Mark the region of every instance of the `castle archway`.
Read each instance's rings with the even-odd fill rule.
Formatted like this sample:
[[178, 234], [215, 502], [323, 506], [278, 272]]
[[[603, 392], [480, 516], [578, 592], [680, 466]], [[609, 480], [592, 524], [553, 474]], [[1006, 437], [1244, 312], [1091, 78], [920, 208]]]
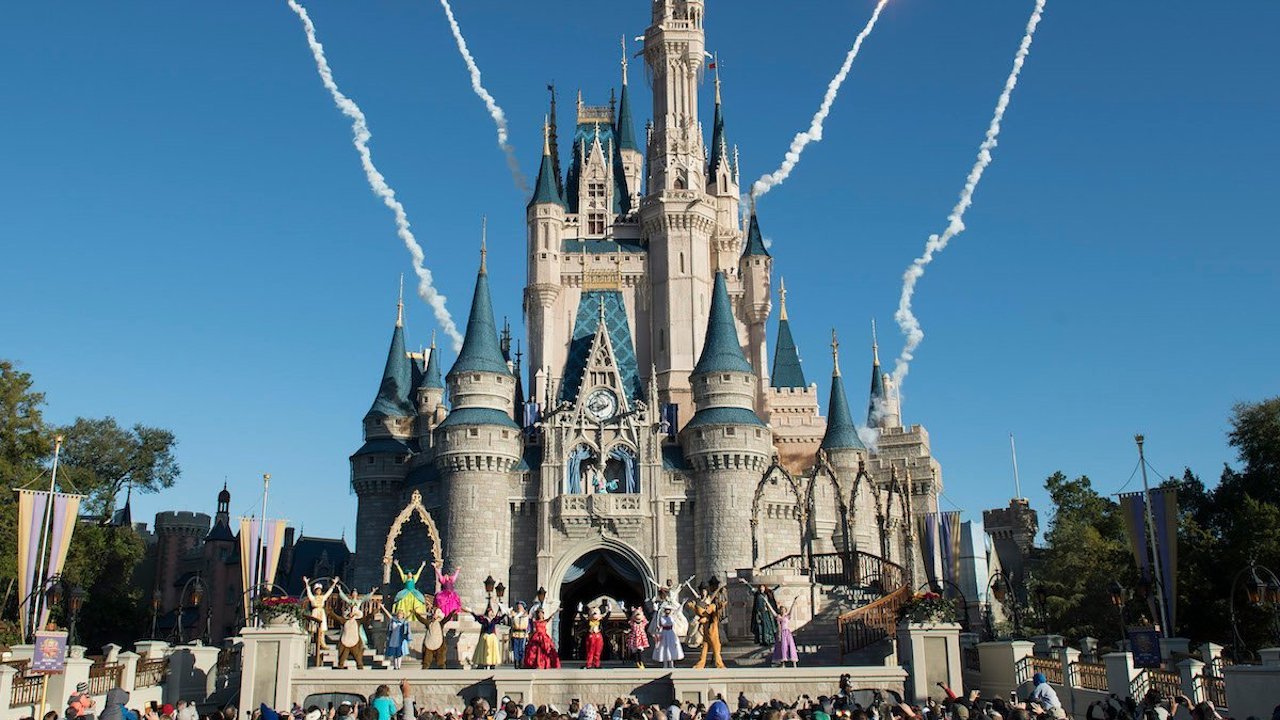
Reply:
[[604, 659], [614, 659], [622, 657], [626, 625], [625, 607], [643, 606], [656, 592], [648, 564], [630, 547], [620, 542], [602, 539], [590, 547], [566, 554], [552, 573], [552, 582], [560, 604], [557, 614], [558, 626], [556, 635], [562, 658], [569, 659], [582, 659], [587, 613], [607, 598], [612, 606], [610, 616], [602, 623], [606, 638]]

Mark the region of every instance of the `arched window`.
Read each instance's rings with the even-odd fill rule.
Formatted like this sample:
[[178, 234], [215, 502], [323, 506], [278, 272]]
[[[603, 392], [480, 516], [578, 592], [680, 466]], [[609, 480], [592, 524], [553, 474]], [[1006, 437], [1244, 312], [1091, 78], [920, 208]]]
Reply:
[[610, 493], [618, 493], [635, 494], [640, 492], [639, 471], [636, 455], [629, 447], [622, 445], [616, 445], [610, 451], [605, 466], [605, 481], [606, 491]]
[[566, 460], [564, 493], [569, 494], [582, 494], [587, 491], [586, 482], [591, 472], [591, 468], [595, 466], [592, 450], [586, 445], [578, 445], [571, 450]]

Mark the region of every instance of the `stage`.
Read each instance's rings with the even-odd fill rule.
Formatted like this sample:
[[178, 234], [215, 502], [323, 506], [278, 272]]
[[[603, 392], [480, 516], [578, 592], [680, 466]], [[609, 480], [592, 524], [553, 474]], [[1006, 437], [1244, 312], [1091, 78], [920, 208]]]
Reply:
[[887, 689], [902, 693], [907, 672], [898, 667], [875, 666], [775, 668], [755, 667], [702, 670], [622, 667], [593, 670], [575, 669], [543, 670], [423, 670], [416, 667], [399, 670], [366, 670], [322, 668], [294, 669], [288, 701], [300, 702], [312, 695], [347, 693], [368, 697], [379, 684], [391, 685], [393, 697], [399, 698], [399, 680], [408, 679], [416, 702], [429, 709], [461, 708], [474, 697], [482, 697], [493, 703], [505, 695], [520, 704], [555, 704], [563, 711], [572, 699], [596, 703], [611, 703], [615, 698], [630, 696], [645, 704], [668, 704], [674, 701], [708, 702], [719, 692], [734, 708], [739, 691], [754, 703], [776, 698], [789, 702], [805, 694], [815, 697], [837, 693], [840, 674], [849, 673], [854, 690]]

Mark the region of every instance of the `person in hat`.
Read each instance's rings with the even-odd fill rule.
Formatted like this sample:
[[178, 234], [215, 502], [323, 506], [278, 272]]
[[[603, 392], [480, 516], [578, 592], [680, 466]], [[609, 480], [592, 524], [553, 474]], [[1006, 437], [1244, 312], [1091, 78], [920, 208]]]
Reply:
[[1055, 691], [1048, 682], [1046, 676], [1038, 672], [1033, 675], [1033, 689], [1028, 699], [1028, 703], [1037, 703], [1048, 713], [1057, 718], [1065, 718], [1065, 712]]
[[661, 606], [661, 616], [659, 620], [659, 633], [653, 649], [653, 659], [665, 668], [673, 668], [675, 662], [684, 659], [683, 649], [675, 629], [674, 608], [668, 604]]
[[88, 693], [88, 683], [79, 683], [73, 693], [69, 696], [65, 716], [66, 720], [95, 720], [92, 710], [94, 706], [94, 701]]
[[529, 636], [530, 623], [531, 619], [526, 610], [526, 604], [522, 601], [518, 601], [508, 617], [509, 636], [511, 647], [513, 666], [517, 668], [523, 667], [527, 641]]
[[320, 582], [313, 583], [304, 575], [303, 583], [310, 607], [309, 614], [315, 634], [315, 640], [319, 650], [327, 650], [326, 637], [328, 629], [328, 621], [327, 602], [337, 586], [336, 581], [330, 583], [328, 590], [324, 590]]

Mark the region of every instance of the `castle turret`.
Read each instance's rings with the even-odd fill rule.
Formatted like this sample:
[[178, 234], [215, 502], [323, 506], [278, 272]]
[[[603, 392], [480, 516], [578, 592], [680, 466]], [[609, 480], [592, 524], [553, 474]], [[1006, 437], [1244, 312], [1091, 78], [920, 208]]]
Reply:
[[816, 384], [808, 384], [802, 369], [798, 350], [790, 328], [785, 284], [779, 279], [779, 314], [772, 369], [765, 395], [768, 422], [773, 433], [780, 463], [795, 475], [809, 473], [826, 425], [819, 413]]
[[632, 200], [631, 207], [636, 206], [642, 193], [643, 154], [636, 142], [628, 91], [628, 61], [625, 35], [622, 39], [622, 86], [617, 109], [615, 134], [617, 138], [619, 153], [627, 192]]
[[875, 323], [873, 319], [872, 326], [872, 336], [873, 364], [871, 376], [867, 426], [878, 430], [901, 427], [901, 412], [898, 394], [891, 375], [882, 371], [878, 355], [878, 340], [876, 336]]
[[691, 375], [693, 401], [697, 411], [681, 432], [681, 442], [695, 475], [697, 571], [702, 578], [735, 574], [738, 569], [751, 567], [751, 535], [743, 530], [750, 525], [752, 490], [769, 463], [772, 452], [772, 437], [768, 427], [754, 412], [757, 379], [740, 346], [724, 274], [716, 274], [702, 354]]
[[[828, 409], [827, 426], [819, 450], [825, 457], [828, 468], [834, 475], [842, 497], [848, 498], [858, 475], [859, 469], [868, 456], [868, 451], [861, 439], [853, 420], [839, 364], [839, 344], [834, 329], [832, 335], [833, 370]], [[816, 512], [817, 535], [822, 539], [830, 538], [833, 543], [832, 549], [854, 548], [869, 542], [871, 538], [864, 533], [860, 537], [852, 527], [845, 527], [834, 514], [824, 513], [821, 507]], [[867, 488], [862, 488], [855, 501], [854, 516], [870, 517], [866, 513], [875, 509], [868, 505], [872, 495]], [[839, 539], [847, 530], [852, 536], [846, 541]]]
[[501, 353], [491, 300], [483, 246], [463, 347], [446, 380], [453, 408], [435, 432], [435, 466], [442, 479], [444, 499], [441, 517], [444, 527], [443, 547], [449, 569], [461, 568], [464, 574], [457, 591], [467, 606], [484, 607], [483, 579], [489, 575], [509, 586], [510, 524], [492, 521], [495, 516], [504, 517], [511, 492], [512, 471], [520, 460], [522, 445], [520, 429], [511, 416], [516, 381]]
[[[381, 381], [373, 404], [364, 419], [364, 444], [350, 457], [352, 486], [358, 501], [358, 516], [368, 518], [385, 518], [387, 523], [398, 511], [398, 494], [402, 484], [404, 467], [412, 453], [408, 444], [417, 412], [411, 397], [412, 362], [406, 352], [403, 328], [403, 298], [398, 303], [397, 317]], [[372, 557], [381, 557], [388, 526], [382, 522], [357, 523], [355, 553]], [[360, 570], [350, 579], [355, 585], [363, 587], [372, 585], [380, 580], [369, 561], [356, 564]]]
[[771, 284], [772, 258], [765, 247], [757, 216], [753, 209], [750, 219], [748, 233], [738, 265], [744, 294], [738, 306], [739, 316], [747, 331], [746, 344], [749, 359], [759, 380], [756, 404], [757, 412], [764, 413], [766, 390], [769, 386], [768, 378], [766, 326], [772, 307], [772, 293]]
[[[535, 371], [550, 367], [560, 367], [563, 362], [560, 338], [561, 334], [554, 321], [566, 312], [561, 284], [563, 241], [566, 223], [566, 206], [557, 187], [558, 179], [550, 140], [551, 126], [548, 122], [544, 127], [544, 144], [542, 160], [533, 196], [527, 208], [528, 240], [528, 278], [524, 303], [530, 343], [529, 364]], [[545, 373], [540, 380], [535, 374], [534, 397], [542, 398], [547, 391]]]
[[[725, 128], [718, 63], [715, 69], [715, 102], [711, 144], [707, 149], [708, 159], [706, 182], [706, 192], [713, 197], [717, 213], [717, 227], [719, 231], [716, 240], [717, 262], [716, 269], [728, 272], [738, 261], [738, 249], [742, 238], [740, 218], [740, 192], [736, 170], [732, 158]], [[761, 242], [756, 251], [764, 250]], [[763, 252], [763, 257], [768, 257], [768, 252]]]
[[417, 434], [422, 441], [422, 446], [429, 446], [433, 432], [448, 412], [444, 406], [444, 386], [437, 345], [433, 334], [432, 342], [427, 357], [427, 362], [415, 391], [415, 397], [418, 413]]

